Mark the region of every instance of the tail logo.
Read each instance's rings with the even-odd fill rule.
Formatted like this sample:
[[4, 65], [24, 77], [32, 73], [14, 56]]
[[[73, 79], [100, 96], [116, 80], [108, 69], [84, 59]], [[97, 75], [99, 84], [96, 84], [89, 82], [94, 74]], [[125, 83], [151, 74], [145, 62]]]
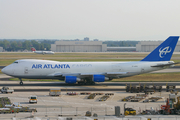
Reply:
[[159, 57], [163, 58], [166, 54], [171, 52], [172, 48], [168, 46], [164, 48], [161, 47], [159, 50]]

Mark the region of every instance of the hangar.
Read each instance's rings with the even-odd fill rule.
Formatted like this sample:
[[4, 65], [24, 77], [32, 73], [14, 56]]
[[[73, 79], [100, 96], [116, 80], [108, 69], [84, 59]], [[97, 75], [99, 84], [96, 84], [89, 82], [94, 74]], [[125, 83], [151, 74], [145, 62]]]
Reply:
[[57, 52], [106, 52], [107, 50], [107, 46], [106, 44], [102, 44], [102, 41], [56, 41], [55, 44], [51, 44], [51, 50]]
[[107, 47], [107, 51], [110, 52], [132, 52], [136, 51], [136, 47]]
[[[151, 52], [152, 51], [164, 41], [142, 41], [137, 44], [136, 45], [136, 51], [139, 52]], [[180, 42], [178, 42], [174, 51], [175, 52], [180, 52]]]

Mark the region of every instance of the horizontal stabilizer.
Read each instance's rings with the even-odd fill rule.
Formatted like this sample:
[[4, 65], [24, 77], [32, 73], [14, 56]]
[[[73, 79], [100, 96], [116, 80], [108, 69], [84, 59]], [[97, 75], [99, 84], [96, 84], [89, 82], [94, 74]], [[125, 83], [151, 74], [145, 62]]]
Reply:
[[161, 67], [170, 66], [175, 64], [179, 64], [180, 62], [176, 63], [174, 63], [162, 64], [154, 65], [150, 67]]

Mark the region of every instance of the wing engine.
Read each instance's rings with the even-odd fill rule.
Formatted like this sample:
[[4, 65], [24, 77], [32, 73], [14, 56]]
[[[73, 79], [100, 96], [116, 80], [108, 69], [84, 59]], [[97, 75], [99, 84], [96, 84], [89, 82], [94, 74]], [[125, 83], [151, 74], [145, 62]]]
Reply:
[[105, 75], [93, 75], [92, 80], [92, 81], [97, 82], [104, 82], [105, 80], [109, 80], [109, 78], [104, 76]]
[[68, 83], [73, 84], [77, 82], [81, 81], [81, 79], [76, 77], [77, 76], [65, 76], [65, 82]]

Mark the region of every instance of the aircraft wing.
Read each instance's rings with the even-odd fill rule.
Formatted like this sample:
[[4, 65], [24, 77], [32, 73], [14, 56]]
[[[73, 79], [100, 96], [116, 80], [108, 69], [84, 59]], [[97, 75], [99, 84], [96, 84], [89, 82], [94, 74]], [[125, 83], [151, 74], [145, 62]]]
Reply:
[[87, 76], [98, 75], [96, 74], [101, 75], [120, 75], [129, 73], [127, 72], [107, 72], [105, 73], [57, 73], [49, 74], [48, 76], [60, 77], [69, 76]]
[[170, 66], [175, 64], [179, 64], [180, 62], [176, 62], [178, 63], [173, 63], [163, 64], [159, 64], [151, 66], [152, 67], [163, 67]]

